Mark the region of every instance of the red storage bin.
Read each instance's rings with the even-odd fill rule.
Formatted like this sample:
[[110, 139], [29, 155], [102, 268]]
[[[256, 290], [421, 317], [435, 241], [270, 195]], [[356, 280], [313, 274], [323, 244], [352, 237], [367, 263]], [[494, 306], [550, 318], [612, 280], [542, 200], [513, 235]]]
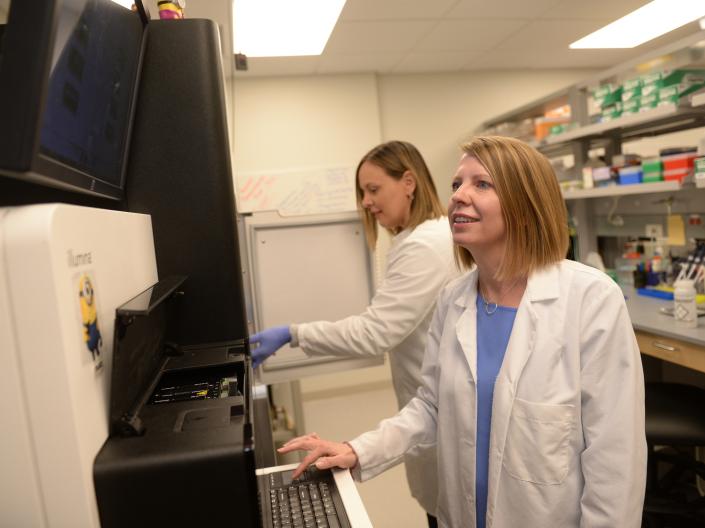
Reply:
[[664, 180], [669, 181], [674, 181], [674, 180], [682, 182], [685, 178], [694, 168], [694, 161], [698, 156], [697, 152], [693, 151], [694, 152], [689, 152], [662, 156]]

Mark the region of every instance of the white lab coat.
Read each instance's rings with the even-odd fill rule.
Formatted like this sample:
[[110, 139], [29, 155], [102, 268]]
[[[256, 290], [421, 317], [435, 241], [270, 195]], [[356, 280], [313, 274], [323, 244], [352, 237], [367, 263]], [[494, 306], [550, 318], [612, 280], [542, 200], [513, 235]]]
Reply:
[[[646, 476], [646, 447], [644, 425], [644, 387], [640, 355], [621, 290], [603, 273], [568, 260], [531, 275], [517, 312], [505, 357], [495, 384], [491, 426], [487, 528], [606, 527], [639, 528]], [[472, 271], [447, 286], [441, 295], [431, 325], [422, 376], [423, 384], [415, 398], [397, 415], [350, 442], [359, 457], [359, 478], [366, 480], [396, 464], [411, 446], [437, 441], [439, 480], [438, 514], [439, 526], [475, 528], [476, 364], [476, 320], [477, 270]]]
[[[405, 230], [394, 237], [387, 255], [387, 264], [384, 277], [369, 306], [363, 313], [334, 322], [321, 321], [292, 326], [292, 346], [300, 346], [307, 355], [374, 356], [388, 352], [393, 383], [399, 408], [403, 407], [412, 399], [421, 383], [421, 369], [428, 331], [436, 300], [443, 286], [459, 274], [454, 263], [452, 237], [447, 218], [425, 221], [412, 230]], [[436, 460], [434, 449], [428, 447], [407, 455], [405, 462], [408, 480], [412, 494], [427, 512], [435, 514], [437, 487], [435, 480]]]

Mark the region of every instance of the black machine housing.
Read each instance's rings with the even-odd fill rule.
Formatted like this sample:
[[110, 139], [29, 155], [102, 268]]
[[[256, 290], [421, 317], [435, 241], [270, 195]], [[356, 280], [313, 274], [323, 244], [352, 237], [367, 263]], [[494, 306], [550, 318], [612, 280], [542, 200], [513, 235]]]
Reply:
[[193, 526], [204, 521], [247, 527], [260, 526], [255, 468], [249, 357], [245, 353], [243, 340], [181, 347], [166, 340], [166, 324], [182, 299], [173, 300], [185, 280], [181, 276], [164, 280], [117, 309], [116, 315], [110, 417], [110, 436], [94, 461], [94, 482], [102, 528], [153, 526]]
[[[123, 305], [117, 314], [111, 391], [110, 436], [94, 461], [94, 481], [102, 528], [152, 526], [191, 527], [204, 521], [239, 527], [260, 527], [255, 468], [253, 403], [251, 397], [246, 297], [242, 273], [227, 124], [221, 52], [217, 25], [209, 20], [151, 20], [148, 25], [122, 205], [124, 210], [151, 215], [158, 273], [163, 280], [151, 291]], [[221, 389], [217, 397], [198, 395], [203, 385]], [[266, 408], [258, 423], [269, 420]]]

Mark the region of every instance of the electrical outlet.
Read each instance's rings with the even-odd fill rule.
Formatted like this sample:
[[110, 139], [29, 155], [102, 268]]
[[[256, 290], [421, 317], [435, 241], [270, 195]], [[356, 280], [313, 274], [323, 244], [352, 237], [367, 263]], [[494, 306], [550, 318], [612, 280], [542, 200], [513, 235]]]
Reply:
[[654, 238], [658, 239], [663, 237], [663, 226], [660, 224], [646, 224], [645, 229], [645, 235], [650, 238]]

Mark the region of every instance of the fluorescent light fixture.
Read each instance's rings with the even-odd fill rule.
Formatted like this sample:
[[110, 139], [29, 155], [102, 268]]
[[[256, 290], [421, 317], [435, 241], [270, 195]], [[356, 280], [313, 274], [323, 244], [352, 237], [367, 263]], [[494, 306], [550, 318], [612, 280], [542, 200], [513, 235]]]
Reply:
[[252, 57], [294, 56], [321, 55], [343, 7], [346, 0], [233, 0], [234, 51]]
[[705, 16], [705, 1], [699, 0], [654, 0], [640, 8], [575, 42], [570, 45], [570, 49], [607, 48], [632, 48], [682, 26], [701, 17]]

